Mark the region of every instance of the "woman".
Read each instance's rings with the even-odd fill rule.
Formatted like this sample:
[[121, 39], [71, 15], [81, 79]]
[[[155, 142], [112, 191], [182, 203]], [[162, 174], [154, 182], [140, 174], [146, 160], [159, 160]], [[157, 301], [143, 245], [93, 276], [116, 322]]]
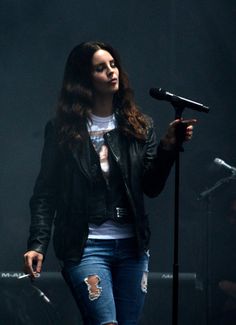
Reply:
[[25, 272], [34, 277], [40, 272], [50, 237], [52, 223], [54, 219], [54, 245], [56, 254], [63, 264], [62, 273], [74, 296], [86, 325], [111, 324], [137, 324], [142, 309], [147, 288], [149, 230], [148, 221], [144, 208], [143, 192], [150, 197], [156, 197], [162, 190], [176, 156], [181, 140], [176, 137], [176, 126], [184, 125], [184, 140], [189, 140], [192, 136], [193, 125], [197, 120], [177, 120], [171, 123], [166, 134], [158, 146], [153, 128], [152, 120], [140, 112], [134, 102], [133, 94], [117, 53], [110, 45], [99, 42], [87, 42], [76, 46], [68, 56], [56, 117], [47, 124], [45, 131], [45, 142], [42, 155], [41, 168], [30, 203], [31, 211], [31, 222], [28, 249], [24, 256], [25, 262]]

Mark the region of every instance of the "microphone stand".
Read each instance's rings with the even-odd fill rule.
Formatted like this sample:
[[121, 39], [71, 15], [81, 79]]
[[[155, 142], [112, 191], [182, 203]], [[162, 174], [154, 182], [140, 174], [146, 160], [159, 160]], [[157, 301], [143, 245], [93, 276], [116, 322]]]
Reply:
[[[173, 271], [172, 306], [172, 325], [178, 325], [178, 313], [179, 307], [178, 309], [179, 301], [179, 263], [178, 259], [179, 255], [179, 196], [180, 174], [180, 152], [184, 151], [181, 145], [181, 140], [180, 142], [175, 162], [175, 192], [174, 215], [174, 250], [173, 267]], [[180, 119], [184, 110], [185, 106], [178, 103], [172, 103], [175, 110], [175, 119]], [[177, 134], [178, 136], [178, 129]]]
[[[184, 139], [182, 131], [183, 131], [183, 125], [180, 124], [177, 129], [176, 137], [179, 145], [177, 149], [177, 153], [175, 163], [175, 196], [174, 211], [175, 209], [174, 216], [174, 246], [173, 269], [173, 284], [172, 307], [172, 325], [178, 325], [178, 312], [179, 278], [179, 264], [178, 260], [179, 250], [179, 194], [180, 172], [180, 152], [183, 152], [182, 143]], [[177, 96], [172, 96], [171, 103], [175, 110], [175, 119], [181, 119], [184, 109], [188, 107], [194, 109], [198, 111], [208, 113], [210, 108], [202, 105], [198, 105], [194, 108], [189, 101]], [[154, 92], [150, 89], [150, 95], [157, 99], [163, 99], [157, 94], [155, 89]]]
[[211, 276], [211, 272], [210, 261], [209, 257], [211, 257], [209, 253], [211, 246], [211, 238], [209, 238], [210, 230], [210, 223], [212, 215], [212, 195], [215, 191], [217, 189], [223, 185], [228, 183], [232, 180], [236, 180], [236, 172], [231, 172], [233, 173], [229, 176], [219, 179], [214, 185], [207, 189], [201, 192], [198, 197], [197, 200], [201, 200], [205, 199], [207, 204], [207, 210], [206, 217], [207, 215], [206, 224], [206, 248], [207, 246], [206, 255], [206, 308], [206, 321], [207, 325], [210, 322], [212, 309], [211, 287], [209, 284], [209, 281]]
[[230, 182], [230, 180], [236, 180], [236, 174], [234, 171], [231, 176], [229, 176], [222, 178], [215, 183], [212, 187], [200, 193], [200, 196], [199, 196], [198, 200], [202, 199], [208, 196], [219, 187], [224, 184]]

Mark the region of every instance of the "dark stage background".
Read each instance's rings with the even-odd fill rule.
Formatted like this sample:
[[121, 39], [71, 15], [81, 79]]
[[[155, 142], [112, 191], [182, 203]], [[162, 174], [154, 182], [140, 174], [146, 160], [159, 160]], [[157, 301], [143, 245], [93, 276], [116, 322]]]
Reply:
[[[236, 12], [235, 1], [204, 0], [116, 1], [90, 1], [61, 0], [41, 1], [0, 0], [0, 22], [1, 26], [0, 45], [1, 100], [0, 135], [1, 139], [0, 180], [0, 248], [1, 252], [0, 271], [21, 271], [23, 253], [26, 247], [29, 221], [28, 203], [39, 168], [44, 126], [48, 119], [53, 116], [61, 83], [66, 57], [74, 45], [86, 40], [103, 40], [110, 43], [119, 50], [135, 91], [137, 102], [144, 112], [153, 117], [157, 127], [157, 134], [161, 136], [174, 116], [174, 111], [168, 103], [154, 101], [148, 94], [149, 87], [163, 87], [170, 91], [210, 106], [211, 110], [209, 114], [186, 110], [183, 117], [194, 117], [198, 119], [193, 140], [185, 146], [185, 151], [181, 156], [181, 211], [180, 234], [180, 272], [196, 273], [197, 277], [195, 302], [197, 308], [192, 314], [192, 324], [198, 319], [197, 324], [235, 324], [236, 292], [230, 285], [230, 295], [219, 289], [218, 284], [221, 280], [236, 281], [236, 266], [235, 246], [236, 242], [235, 215], [236, 184], [235, 180], [215, 190], [209, 205], [206, 200], [197, 200], [200, 193], [222, 177], [229, 176], [230, 172], [214, 165], [213, 158], [219, 157], [236, 166], [235, 94]], [[164, 191], [157, 200], [147, 199], [147, 206], [150, 216], [152, 232], [150, 272], [172, 272], [174, 179], [172, 173]], [[50, 246], [44, 266], [45, 271], [58, 271], [59, 267]], [[181, 295], [181, 309], [189, 310], [189, 296]], [[156, 303], [155, 313], [162, 312], [161, 300], [150, 300], [150, 305]], [[169, 290], [166, 298], [170, 300]]]

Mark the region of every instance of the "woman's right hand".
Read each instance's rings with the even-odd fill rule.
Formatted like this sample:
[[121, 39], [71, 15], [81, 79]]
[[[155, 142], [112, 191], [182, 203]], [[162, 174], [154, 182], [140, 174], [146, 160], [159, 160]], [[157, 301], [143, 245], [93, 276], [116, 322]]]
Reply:
[[43, 254], [40, 253], [32, 250], [28, 251], [24, 254], [24, 272], [28, 274], [33, 278], [37, 277], [36, 273], [37, 274], [40, 273], [42, 268], [43, 258], [44, 258]]

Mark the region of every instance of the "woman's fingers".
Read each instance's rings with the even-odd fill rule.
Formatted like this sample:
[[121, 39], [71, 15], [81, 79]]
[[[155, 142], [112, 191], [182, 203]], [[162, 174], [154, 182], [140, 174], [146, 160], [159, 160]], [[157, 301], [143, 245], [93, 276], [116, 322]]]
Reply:
[[195, 119], [185, 119], [187, 120], [181, 119], [177, 119], [175, 120], [169, 124], [169, 126], [165, 135], [162, 139], [162, 143], [163, 147], [169, 150], [169, 148], [173, 148], [173, 146], [180, 145], [185, 141], [188, 141], [192, 139], [194, 126], [197, 122], [197, 120]]
[[185, 119], [187, 120], [181, 119], [177, 119], [170, 123], [170, 134], [171, 132], [173, 136], [173, 132], [175, 132], [179, 126], [181, 124], [183, 128], [182, 129], [184, 133], [181, 138], [185, 141], [191, 140], [192, 136], [193, 136], [193, 132], [194, 126], [197, 122], [197, 120], [195, 119]]
[[191, 139], [193, 135], [193, 129], [194, 129], [193, 125], [189, 125], [186, 129], [185, 135], [185, 139], [187, 140], [191, 140]]
[[24, 254], [24, 272], [28, 274], [30, 274], [31, 277], [36, 277], [36, 273], [40, 273], [42, 268], [43, 256], [44, 255], [35, 251], [29, 251]]
[[197, 123], [197, 120], [193, 119], [191, 120], [186, 120], [187, 125], [185, 135], [185, 140], [187, 141], [191, 140], [193, 135], [194, 125], [195, 124]]
[[195, 119], [185, 119], [187, 120], [181, 119], [177, 119], [175, 120], [168, 125], [173, 126], [174, 126], [180, 123], [185, 124], [189, 125], [187, 126], [193, 125], [197, 123], [197, 120]]
[[41, 272], [42, 267], [43, 257], [41, 253], [39, 257], [38, 255], [36, 267], [36, 272], [39, 273]]

